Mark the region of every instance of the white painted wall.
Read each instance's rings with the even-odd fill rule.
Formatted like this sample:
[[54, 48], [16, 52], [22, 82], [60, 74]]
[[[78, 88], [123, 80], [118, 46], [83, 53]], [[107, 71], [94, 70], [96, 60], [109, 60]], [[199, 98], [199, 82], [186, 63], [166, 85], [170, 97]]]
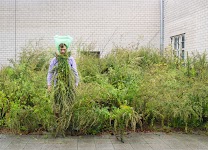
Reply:
[[[76, 45], [80, 42], [87, 44], [94, 43], [95, 47], [95, 50], [99, 50], [104, 54], [110, 51], [114, 45], [125, 46], [138, 43], [142, 46], [151, 46], [159, 48], [160, 42], [160, 0], [58, 0], [16, 0], [16, 12], [15, 9], [15, 0], [0, 0], [0, 46], [0, 65], [8, 64], [8, 59], [15, 57], [15, 42], [17, 55], [21, 51], [21, 47], [24, 47], [30, 40], [35, 41], [41, 39], [45, 46], [54, 46], [53, 36], [57, 34], [59, 35], [63, 35], [67, 34], [72, 36], [74, 40], [72, 49], [75, 50]], [[15, 12], [16, 14], [16, 27], [15, 24]]]
[[164, 37], [165, 41], [165, 47], [167, 47], [170, 42], [170, 37], [176, 35], [180, 34], [185, 33], [185, 50], [190, 54], [197, 51], [201, 53], [208, 49], [208, 1], [206, 0], [165, 0], [165, 31], [164, 29], [165, 35]]

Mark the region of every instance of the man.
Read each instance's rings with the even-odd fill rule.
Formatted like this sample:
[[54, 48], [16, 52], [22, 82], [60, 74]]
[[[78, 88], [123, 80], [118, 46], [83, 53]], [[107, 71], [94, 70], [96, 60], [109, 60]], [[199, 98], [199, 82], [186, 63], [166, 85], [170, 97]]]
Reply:
[[57, 120], [54, 124], [54, 128], [53, 131], [55, 132], [55, 136], [56, 136], [61, 133], [64, 137], [67, 130], [72, 131], [71, 117], [72, 111], [73, 103], [76, 98], [75, 86], [78, 86], [79, 78], [77, 70], [76, 63], [74, 59], [67, 51], [73, 39], [69, 36], [55, 36], [55, 42], [57, 50], [56, 55], [51, 61], [49, 67], [47, 78], [48, 91], [51, 91], [52, 78], [54, 81], [54, 91], [53, 108], [54, 114]]
[[[69, 36], [56, 36], [54, 37], [55, 41], [57, 50], [56, 55], [67, 55], [67, 50], [69, 47], [72, 41], [72, 38]], [[47, 79], [48, 91], [51, 91], [52, 78], [54, 77], [54, 84], [56, 84], [56, 80], [57, 72], [54, 68], [58, 66], [58, 61], [57, 57], [54, 57], [50, 62], [49, 68], [48, 70]], [[78, 75], [76, 63], [73, 57], [71, 56], [68, 57], [68, 62], [69, 66], [71, 69], [74, 75], [75, 79], [75, 86], [78, 86], [79, 81], [79, 77]]]

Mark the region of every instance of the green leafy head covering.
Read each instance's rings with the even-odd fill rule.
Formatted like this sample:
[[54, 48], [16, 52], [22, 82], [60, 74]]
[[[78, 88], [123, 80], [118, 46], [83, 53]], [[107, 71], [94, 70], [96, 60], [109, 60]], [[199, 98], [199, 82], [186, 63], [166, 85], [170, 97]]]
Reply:
[[73, 38], [68, 35], [66, 36], [60, 36], [56, 35], [55, 37], [54, 35], [55, 44], [56, 48], [60, 54], [60, 49], [59, 45], [62, 43], [65, 44], [67, 49], [69, 48], [72, 42]]

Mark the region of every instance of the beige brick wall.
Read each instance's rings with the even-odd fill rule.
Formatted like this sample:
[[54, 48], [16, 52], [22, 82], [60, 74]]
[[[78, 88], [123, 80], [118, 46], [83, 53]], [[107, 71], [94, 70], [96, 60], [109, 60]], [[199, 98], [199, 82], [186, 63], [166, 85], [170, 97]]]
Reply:
[[15, 14], [15, 5], [14, 0], [0, 0], [0, 69], [2, 65], [4, 65], [8, 64], [8, 59], [14, 58], [15, 56]]
[[190, 55], [192, 53], [190, 52], [195, 52], [197, 51], [201, 53], [208, 49], [208, 1], [206, 0], [165, 0], [165, 31], [164, 29], [165, 35], [164, 37], [165, 41], [165, 48], [171, 42], [170, 37], [176, 35], [183, 33], [185, 33], [185, 50], [189, 52]]
[[[75, 51], [79, 42], [86, 44], [93, 43], [96, 50], [100, 50], [104, 54], [110, 51], [114, 45], [123, 46], [127, 46], [139, 43], [140, 46], [153, 46], [159, 49], [160, 37], [160, 0], [58, 0], [16, 0], [16, 12], [15, 9], [15, 0], [0, 0], [0, 66], [8, 63], [8, 59], [14, 58], [29, 41], [36, 41], [41, 40], [45, 46], [54, 46], [53, 36], [57, 34], [62, 35], [68, 34], [75, 38], [71, 49]], [[197, 51], [202, 52], [208, 48], [208, 0], [165, 0], [165, 29], [164, 44], [166, 48], [170, 43], [170, 37], [178, 34], [185, 33], [186, 42], [185, 43], [185, 49], [190, 52], [198, 50]]]
[[[41, 39], [46, 46], [54, 46], [53, 36], [57, 34], [60, 35], [70, 34], [74, 39], [72, 48], [74, 51], [79, 42], [86, 43], [84, 44], [94, 43], [96, 50], [100, 50], [104, 54], [108, 52], [114, 45], [125, 46], [138, 43], [142, 46], [150, 45], [155, 47], [159, 47], [160, 13], [160, 0], [58, 0], [16, 0], [16, 47], [17, 53], [21, 51], [21, 47], [23, 47], [31, 40], [35, 41], [36, 40]], [[0, 50], [0, 65], [8, 63], [7, 59], [14, 58], [15, 54], [15, 0], [0, 0], [0, 18], [1, 22], [0, 27], [1, 37]]]

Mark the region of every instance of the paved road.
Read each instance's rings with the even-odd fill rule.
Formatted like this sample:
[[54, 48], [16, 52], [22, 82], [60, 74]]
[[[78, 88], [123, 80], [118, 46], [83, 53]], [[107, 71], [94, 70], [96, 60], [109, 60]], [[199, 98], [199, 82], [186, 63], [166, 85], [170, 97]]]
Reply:
[[37, 135], [10, 135], [0, 134], [0, 150], [208, 150], [208, 136], [204, 135], [189, 134], [171, 133], [167, 133], [169, 134], [157, 132], [155, 133], [132, 133], [125, 137], [125, 143], [122, 143], [115, 138], [116, 137], [111, 135], [93, 136], [68, 136], [64, 138], [54, 138], [49, 135], [41, 135], [43, 136]]

